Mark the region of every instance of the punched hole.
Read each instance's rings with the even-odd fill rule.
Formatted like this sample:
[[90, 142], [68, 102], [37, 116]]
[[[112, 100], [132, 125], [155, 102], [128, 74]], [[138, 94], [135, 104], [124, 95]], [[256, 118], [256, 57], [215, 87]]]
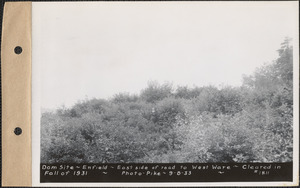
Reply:
[[22, 52], [22, 47], [18, 46], [16, 46], [14, 50], [15, 53], [17, 54], [21, 54]]
[[22, 129], [20, 127], [16, 127], [14, 130], [14, 132], [17, 136], [18, 135], [22, 134]]

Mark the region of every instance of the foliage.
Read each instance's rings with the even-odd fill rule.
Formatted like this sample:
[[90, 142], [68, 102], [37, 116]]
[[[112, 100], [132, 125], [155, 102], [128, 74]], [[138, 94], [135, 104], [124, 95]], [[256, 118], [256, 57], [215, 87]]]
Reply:
[[163, 99], [164, 98], [171, 96], [173, 88], [172, 84], [168, 83], [161, 85], [157, 82], [153, 81], [151, 81], [148, 83], [148, 87], [141, 92], [141, 98], [147, 102], [154, 103], [158, 101]]
[[55, 111], [43, 113], [41, 119], [41, 161], [45, 163], [66, 162], [73, 162], [80, 163], [87, 162], [92, 163], [142, 162], [146, 163], [159, 162], [279, 162], [292, 161], [293, 149], [293, 61], [293, 48], [290, 44], [290, 39], [286, 39], [278, 51], [279, 56], [273, 63], [265, 65], [257, 69], [253, 75], [244, 76], [243, 86], [237, 87], [227, 87], [220, 88], [209, 86], [190, 88], [186, 86], [180, 86], [175, 89], [171, 83], [160, 84], [156, 82], [149, 82], [147, 87], [138, 95], [131, 95], [127, 93], [120, 93], [107, 100], [103, 99], [95, 99], [80, 101], [71, 108], [62, 108]]

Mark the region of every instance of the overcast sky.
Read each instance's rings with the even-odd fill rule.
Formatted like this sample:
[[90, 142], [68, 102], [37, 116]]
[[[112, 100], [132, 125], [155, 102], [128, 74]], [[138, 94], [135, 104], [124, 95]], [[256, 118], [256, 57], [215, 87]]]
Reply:
[[242, 84], [242, 74], [251, 74], [256, 68], [277, 58], [277, 51], [286, 36], [292, 37], [297, 34], [297, 4], [290, 2], [190, 2], [163, 2], [159, 3], [135, 2], [59, 3], [41, 3], [33, 2], [33, 66], [39, 67], [39, 75], [41, 104], [42, 108], [56, 108], [64, 105], [68, 107], [74, 104], [78, 100], [87, 98], [108, 98], [119, 92], [139, 93], [141, 89], [146, 88], [148, 80], [155, 80], [161, 83], [171, 82], [175, 85], [201, 86], [210, 85], [227, 85], [238, 86]]

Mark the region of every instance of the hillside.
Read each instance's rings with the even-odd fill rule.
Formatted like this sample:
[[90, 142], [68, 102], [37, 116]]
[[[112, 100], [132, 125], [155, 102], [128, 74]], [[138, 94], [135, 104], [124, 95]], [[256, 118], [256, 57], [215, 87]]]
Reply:
[[41, 163], [65, 162], [88, 163], [123, 163], [198, 162], [283, 162], [292, 161], [293, 147], [293, 50], [289, 39], [286, 39], [278, 51], [280, 57], [272, 63], [259, 68], [252, 74], [243, 78], [243, 85], [239, 87], [232, 87], [228, 86], [221, 88], [213, 86], [207, 86], [190, 88], [186, 86], [174, 86], [169, 83], [162, 84], [155, 82], [149, 82], [148, 86], [137, 95], [132, 95], [128, 93], [118, 93], [110, 99], [95, 99], [80, 101], [71, 108], [60, 108], [54, 112], [46, 111], [41, 115]]

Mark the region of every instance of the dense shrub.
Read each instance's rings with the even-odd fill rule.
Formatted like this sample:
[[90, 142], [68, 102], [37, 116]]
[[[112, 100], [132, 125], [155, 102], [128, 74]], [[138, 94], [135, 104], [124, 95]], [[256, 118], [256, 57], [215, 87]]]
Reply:
[[148, 83], [148, 87], [146, 89], [142, 90], [141, 95], [140, 93], [141, 98], [147, 102], [154, 103], [168, 97], [172, 95], [173, 88], [172, 84], [168, 83], [161, 85], [159, 83], [152, 81]]
[[234, 116], [234, 117], [226, 115], [220, 115], [217, 119], [211, 114], [207, 114], [203, 114], [198, 116], [191, 116], [189, 121], [182, 119], [179, 120], [177, 126], [177, 131], [183, 143], [181, 151], [186, 155], [182, 155], [183, 159], [179, 159], [179, 161], [198, 162], [249, 162], [254, 160], [254, 152], [252, 149], [255, 141], [254, 137], [255, 134], [259, 133], [258, 129], [250, 129], [244, 122], [243, 116], [239, 115]]
[[177, 98], [190, 99], [195, 98], [200, 95], [200, 94], [202, 90], [202, 88], [194, 87], [196, 88], [189, 88], [186, 86], [179, 86], [179, 88], [178, 86], [174, 95]]
[[107, 100], [101, 99], [95, 99], [80, 101], [71, 108], [62, 107], [54, 112], [44, 112], [41, 117], [41, 162], [45, 163], [66, 162], [113, 163], [122, 162], [126, 163], [142, 162], [146, 163], [159, 162], [269, 162], [283, 162], [292, 161], [293, 149], [293, 71], [292, 46], [287, 38], [279, 51], [279, 58], [271, 64], [265, 65], [256, 70], [253, 75], [245, 76], [242, 87], [226, 87], [220, 88], [209, 86], [190, 88], [186, 86], [181, 86], [174, 89], [171, 83], [159, 84], [155, 82], [149, 82], [148, 87], [138, 95], [131, 95], [127, 93], [120, 93]]
[[137, 95], [131, 95], [128, 93], [118, 93], [120, 94], [116, 94], [113, 98], [112, 101], [115, 103], [132, 102], [136, 102], [139, 99]]

